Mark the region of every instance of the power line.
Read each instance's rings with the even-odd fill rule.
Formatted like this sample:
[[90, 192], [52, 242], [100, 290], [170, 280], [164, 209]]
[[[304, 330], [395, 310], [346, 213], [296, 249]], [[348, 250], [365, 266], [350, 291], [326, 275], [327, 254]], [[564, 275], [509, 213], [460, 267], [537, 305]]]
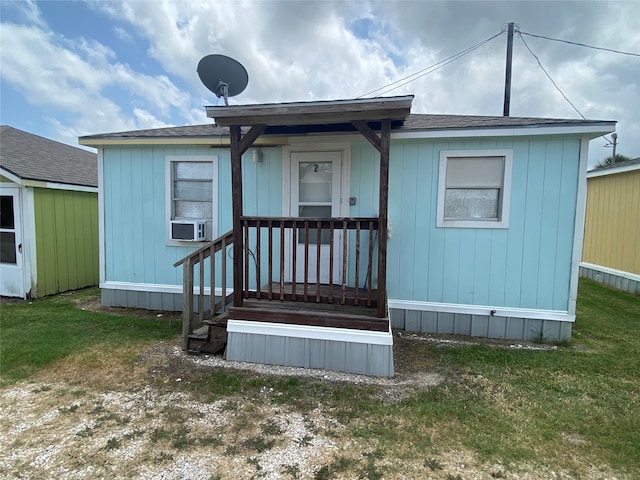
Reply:
[[[503, 29], [502, 31], [478, 43], [447, 58], [414, 73], [388, 84], [362, 95], [356, 98], [368, 97], [371, 94], [385, 90], [378, 95], [384, 95], [384, 94], [408, 84], [422, 77], [434, 72], [443, 67], [479, 48], [497, 37], [505, 33]], [[394, 85], [398, 85], [390, 89]]]
[[598, 47], [577, 42], [553, 38], [529, 33], [518, 30], [519, 35], [527, 35], [533, 37], [540, 38], [552, 41], [560, 42], [584, 47], [599, 50], [626, 55], [640, 57], [639, 53], [626, 52], [608, 48]]
[[568, 98], [562, 91], [551, 77], [547, 71], [542, 65], [539, 59], [533, 52], [528, 45], [522, 36], [523, 35], [519, 35], [519, 39], [520, 38], [527, 49], [537, 62], [539, 66], [556, 89], [563, 97], [573, 108], [583, 119], [587, 119]]
[[[529, 52], [536, 60], [539, 66], [556, 89], [562, 96], [581, 117], [586, 121], [586, 118], [562, 91], [543, 66], [540, 61], [537, 55], [535, 55], [522, 36], [518, 30], [519, 37]], [[605, 135], [601, 135], [604, 139], [611, 143], [611, 141]]]

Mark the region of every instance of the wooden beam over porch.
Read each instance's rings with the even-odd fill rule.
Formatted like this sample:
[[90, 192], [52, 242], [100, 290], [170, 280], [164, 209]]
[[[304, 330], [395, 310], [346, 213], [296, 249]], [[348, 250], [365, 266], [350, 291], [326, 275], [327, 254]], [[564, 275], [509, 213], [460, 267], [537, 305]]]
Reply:
[[218, 106], [206, 106], [207, 117], [214, 118], [217, 126], [246, 126], [262, 124], [268, 126], [333, 124], [350, 123], [356, 121], [372, 122], [387, 119], [392, 121], [405, 120], [410, 112], [413, 96], [394, 97], [364, 99], [291, 103], [248, 105]]

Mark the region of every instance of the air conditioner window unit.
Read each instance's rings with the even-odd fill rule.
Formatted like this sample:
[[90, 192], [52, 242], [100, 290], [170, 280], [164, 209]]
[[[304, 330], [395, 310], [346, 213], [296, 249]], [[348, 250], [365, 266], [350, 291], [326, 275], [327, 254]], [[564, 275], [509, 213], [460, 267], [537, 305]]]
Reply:
[[192, 241], [204, 241], [206, 238], [206, 220], [171, 220], [171, 240]]

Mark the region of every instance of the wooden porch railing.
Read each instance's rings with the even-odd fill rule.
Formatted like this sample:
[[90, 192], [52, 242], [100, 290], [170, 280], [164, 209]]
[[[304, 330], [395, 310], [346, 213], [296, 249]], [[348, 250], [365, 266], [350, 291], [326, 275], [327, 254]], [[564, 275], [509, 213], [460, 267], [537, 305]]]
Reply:
[[[233, 232], [229, 231], [191, 254], [175, 263], [174, 268], [183, 265], [183, 319], [182, 330], [183, 348], [187, 349], [188, 336], [206, 320], [215, 317], [220, 310], [225, 310], [231, 301], [231, 295], [227, 295], [227, 248], [233, 244]], [[221, 252], [218, 258], [221, 269], [220, 281], [221, 285], [221, 294], [218, 298], [215, 293], [216, 279], [216, 252]], [[205, 299], [205, 274], [208, 270], [210, 277], [210, 297], [207, 310]], [[199, 281], [197, 291], [195, 287], [195, 266], [198, 266]], [[197, 304], [194, 300], [197, 295]]]
[[[373, 290], [372, 277], [375, 241], [379, 225], [379, 218], [327, 218], [242, 216], [244, 265], [243, 297], [261, 300], [272, 300], [337, 304], [374, 306], [384, 302], [384, 297], [378, 298], [383, 292]], [[334, 270], [334, 259], [341, 249], [341, 273]], [[328, 281], [321, 283], [321, 263], [328, 266]], [[316, 252], [310, 252], [310, 245], [320, 246], [324, 237], [327, 252], [322, 257], [321, 248], [314, 248]], [[255, 288], [250, 288], [250, 266], [255, 265]], [[290, 266], [290, 282], [285, 282], [285, 262]], [[350, 276], [348, 270], [348, 257], [350, 251], [354, 266]], [[299, 254], [305, 256], [302, 264], [303, 272], [297, 272]], [[266, 286], [262, 269], [265, 254], [267, 267]], [[366, 255], [366, 267], [363, 272], [361, 265], [361, 255]], [[341, 232], [341, 245], [336, 245], [337, 232]], [[315, 266], [315, 278], [310, 278], [311, 266]], [[263, 244], [267, 242], [267, 253], [263, 252]], [[274, 251], [274, 243], [279, 243], [278, 251]], [[290, 244], [290, 250], [286, 256], [285, 247]], [[351, 231], [352, 242], [347, 242]], [[369, 233], [363, 239], [362, 231]], [[249, 249], [251, 245], [255, 246], [254, 252]], [[365, 287], [361, 289], [360, 284], [364, 281]], [[250, 261], [250, 256], [254, 256], [254, 262]], [[301, 274], [302, 280], [296, 280]]]

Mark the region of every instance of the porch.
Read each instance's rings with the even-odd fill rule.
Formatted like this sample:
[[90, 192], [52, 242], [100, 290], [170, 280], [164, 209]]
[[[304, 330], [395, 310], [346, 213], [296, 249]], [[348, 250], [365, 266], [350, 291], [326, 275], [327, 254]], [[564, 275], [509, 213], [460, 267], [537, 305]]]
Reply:
[[[183, 266], [183, 292], [194, 292], [183, 296], [183, 348], [192, 353], [218, 353], [226, 350], [226, 359], [263, 363], [272, 363], [313, 368], [327, 368], [353, 372], [388, 376], [393, 374], [389, 320], [386, 311], [386, 301], [378, 288], [374, 274], [378, 253], [378, 218], [298, 218], [242, 217], [242, 274], [241, 304], [234, 305], [234, 294], [230, 289], [232, 268], [229, 264], [233, 251], [233, 231], [229, 232], [176, 263]], [[206, 285], [220, 285], [214, 289]], [[325, 249], [317, 248], [324, 243]]]
[[[233, 217], [233, 229], [175, 264], [183, 267], [183, 347], [187, 350], [212, 351], [214, 347], [222, 349], [226, 333], [226, 359], [243, 361], [328, 369], [384, 376], [393, 376], [392, 338], [386, 303], [386, 269], [389, 147], [392, 122], [402, 122], [409, 113], [412, 97], [396, 97], [388, 99], [376, 99], [267, 106], [208, 107], [208, 115], [216, 118], [216, 124], [230, 128]], [[263, 133], [282, 133], [295, 127], [297, 133], [330, 130], [360, 132], [380, 153], [379, 208], [377, 216], [364, 218], [311, 216], [267, 217], [244, 215], [242, 203], [242, 156]], [[343, 192], [338, 202], [348, 206], [348, 192]], [[243, 137], [241, 125], [251, 125]]]

